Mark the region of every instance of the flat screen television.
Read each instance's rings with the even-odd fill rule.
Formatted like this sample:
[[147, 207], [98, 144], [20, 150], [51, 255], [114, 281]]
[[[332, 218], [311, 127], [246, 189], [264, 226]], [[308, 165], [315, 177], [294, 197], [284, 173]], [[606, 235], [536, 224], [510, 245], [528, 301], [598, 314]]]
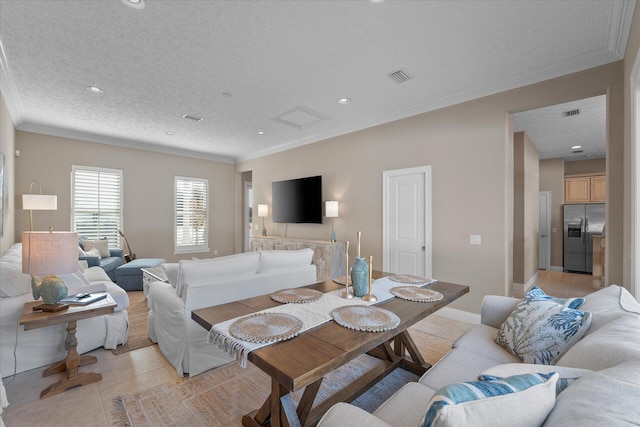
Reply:
[[310, 177], [274, 182], [272, 184], [272, 219], [274, 223], [314, 223], [321, 224], [323, 219], [322, 204], [322, 176], [314, 176]]

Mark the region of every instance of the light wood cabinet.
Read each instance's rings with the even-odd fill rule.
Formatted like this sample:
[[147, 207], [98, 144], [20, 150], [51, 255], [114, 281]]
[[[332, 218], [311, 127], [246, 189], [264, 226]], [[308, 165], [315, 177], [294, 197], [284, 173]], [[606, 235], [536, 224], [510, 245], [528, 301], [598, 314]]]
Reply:
[[585, 175], [565, 176], [565, 204], [590, 203], [601, 203], [606, 202], [606, 176], [600, 174], [596, 175]]
[[317, 282], [330, 280], [334, 278], [345, 274], [345, 263], [344, 242], [333, 242], [318, 240], [312, 240], [274, 236], [252, 236], [250, 239], [251, 249], [254, 251], [261, 250], [294, 250], [306, 248], [311, 248], [314, 252], [312, 262], [317, 268]]

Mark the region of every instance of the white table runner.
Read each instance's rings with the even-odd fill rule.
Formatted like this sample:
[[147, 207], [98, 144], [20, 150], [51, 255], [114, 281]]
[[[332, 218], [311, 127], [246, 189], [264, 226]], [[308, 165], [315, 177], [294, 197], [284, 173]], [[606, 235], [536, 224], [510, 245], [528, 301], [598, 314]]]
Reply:
[[[303, 324], [300, 333], [332, 320], [331, 311], [339, 307], [350, 305], [369, 305], [374, 304], [357, 297], [350, 299], [344, 299], [339, 296], [343, 289], [338, 289], [324, 294], [319, 300], [309, 303], [296, 303], [284, 304], [260, 311], [259, 313], [284, 313], [292, 315], [300, 319]], [[247, 316], [241, 316], [230, 320], [213, 325], [208, 335], [209, 341], [239, 359], [242, 367], [246, 367], [249, 353], [255, 350], [275, 343], [253, 343], [241, 340], [231, 336], [229, 332], [229, 326], [236, 321]], [[395, 297], [390, 292], [391, 288], [402, 286], [416, 286], [423, 287], [437, 281], [432, 280], [426, 284], [414, 285], [409, 285], [396, 282], [385, 277], [374, 281], [371, 287], [379, 302]]]

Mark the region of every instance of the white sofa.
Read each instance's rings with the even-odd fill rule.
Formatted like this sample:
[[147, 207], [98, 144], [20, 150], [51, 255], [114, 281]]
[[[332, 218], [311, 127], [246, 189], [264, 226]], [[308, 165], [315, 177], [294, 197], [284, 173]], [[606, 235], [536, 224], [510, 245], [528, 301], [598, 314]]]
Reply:
[[[555, 397], [554, 392], [549, 412], [542, 411], [541, 421], [533, 424], [548, 426], [623, 426], [640, 425], [640, 312], [640, 305], [624, 288], [613, 285], [586, 296], [584, 304], [578, 309], [591, 313], [591, 323], [584, 336], [559, 357], [555, 365], [525, 364], [495, 342], [500, 327], [521, 300], [506, 297], [488, 296], [483, 301], [480, 324], [474, 326], [455, 342], [452, 349], [417, 382], [407, 384], [371, 414], [346, 403], [335, 404], [325, 415], [318, 425], [323, 427], [352, 425], [366, 425], [370, 427], [391, 426], [420, 426], [430, 401], [435, 392], [445, 385], [476, 380], [481, 373], [503, 377], [526, 373], [542, 373], [557, 372], [561, 378], [570, 378], [571, 383]], [[505, 395], [471, 402], [467, 409], [476, 413], [470, 424], [464, 423], [458, 425], [526, 425], [509, 418], [515, 414], [529, 414], [540, 408], [534, 399], [529, 398], [517, 405]], [[476, 414], [484, 409], [490, 411], [491, 422], [486, 423]], [[499, 409], [491, 408], [492, 399]], [[434, 425], [450, 425], [443, 422]]]
[[[14, 245], [0, 259], [0, 372], [3, 377], [40, 367], [62, 360], [67, 356], [64, 343], [66, 335], [66, 325], [62, 324], [26, 331], [18, 322], [25, 303], [34, 301], [31, 289], [31, 277], [21, 272], [22, 264], [21, 259], [22, 247], [20, 243]], [[126, 309], [130, 303], [126, 292], [110, 280], [108, 276], [101, 267], [92, 267], [70, 274], [60, 275], [69, 288], [69, 295], [82, 292], [107, 291], [117, 303], [114, 313], [77, 321], [77, 351], [81, 354], [99, 347], [114, 349], [117, 345], [126, 343], [128, 336], [128, 315]]]
[[201, 260], [183, 260], [178, 263], [163, 264], [169, 283], [157, 281], [150, 284], [147, 297], [150, 309], [148, 321], [148, 329], [151, 340], [158, 343], [160, 350], [169, 362], [173, 365], [180, 376], [186, 373], [194, 376], [210, 369], [231, 362], [233, 358], [207, 341], [207, 330], [191, 319], [191, 311], [270, 293], [280, 289], [305, 286], [316, 282], [316, 267], [312, 264], [313, 250], [307, 248], [302, 250], [262, 251], [243, 253], [216, 258]]

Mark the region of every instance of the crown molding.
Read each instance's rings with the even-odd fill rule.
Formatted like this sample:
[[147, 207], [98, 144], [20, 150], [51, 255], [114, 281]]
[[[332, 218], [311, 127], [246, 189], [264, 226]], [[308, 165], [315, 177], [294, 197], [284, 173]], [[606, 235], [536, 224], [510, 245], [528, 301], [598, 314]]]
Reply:
[[619, 59], [623, 59], [625, 52], [632, 23], [634, 11], [636, 4], [636, 0], [619, 0], [611, 2], [609, 26], [608, 45], [609, 50], [618, 56]]
[[94, 134], [53, 127], [39, 124], [27, 123], [21, 123], [16, 129], [22, 131], [30, 132], [59, 137], [104, 144], [153, 152], [214, 161], [222, 163], [227, 163], [231, 164], [235, 163], [235, 159], [231, 157], [217, 155], [209, 153], [187, 150], [139, 141], [128, 140], [101, 135]]
[[15, 126], [19, 125], [22, 121], [22, 111], [19, 100], [15, 83], [12, 77], [6, 56], [4, 47], [1, 38], [0, 40], [0, 90], [7, 106], [11, 118]]

